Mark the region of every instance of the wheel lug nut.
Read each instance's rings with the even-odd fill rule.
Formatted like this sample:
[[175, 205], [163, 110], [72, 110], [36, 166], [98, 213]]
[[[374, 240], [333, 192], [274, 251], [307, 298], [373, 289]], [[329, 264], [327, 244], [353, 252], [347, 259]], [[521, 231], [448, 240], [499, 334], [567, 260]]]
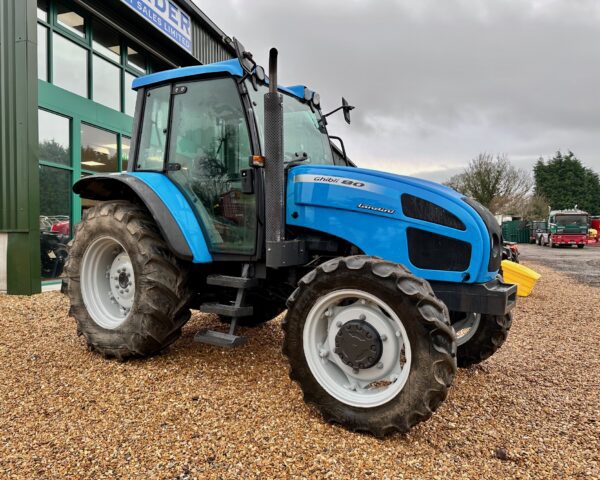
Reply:
[[336, 327], [341, 328], [343, 324], [342, 322], [338, 320], [336, 323]]
[[401, 336], [401, 332], [400, 331], [396, 331], [395, 334], [395, 336], [399, 338]]
[[366, 315], [362, 314], [360, 315], [359, 316], [359, 320], [365, 321], [364, 320], [366, 319]]
[[380, 362], [377, 364], [377, 368], [379, 369], [383, 369], [383, 365], [384, 366], [382, 362]]
[[329, 351], [324, 349], [322, 349], [321, 351], [320, 349], [319, 355], [321, 358], [325, 358], [329, 355]]
[[388, 336], [384, 334], [380, 336], [380, 337], [382, 341], [386, 341], [388, 337], [386, 337]]

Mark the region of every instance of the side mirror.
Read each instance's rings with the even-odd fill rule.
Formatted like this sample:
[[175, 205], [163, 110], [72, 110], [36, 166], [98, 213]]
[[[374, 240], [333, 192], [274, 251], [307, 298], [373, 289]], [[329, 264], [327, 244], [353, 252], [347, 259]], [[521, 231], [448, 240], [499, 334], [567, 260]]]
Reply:
[[354, 107], [349, 105], [347, 101], [343, 96], [342, 98], [342, 106], [343, 110], [344, 118], [347, 124], [351, 124], [351, 120], [350, 111], [355, 108]]
[[262, 66], [258, 65], [255, 69], [254, 75], [255, 73], [256, 79], [260, 82], [258, 83], [264, 84], [266, 80], [266, 74], [264, 69]]
[[344, 117], [345, 121], [349, 124], [351, 123], [350, 112], [356, 107], [349, 105], [349, 104], [346, 99], [342, 97], [342, 106], [337, 108], [334, 110], [328, 113], [323, 115], [322, 117], [325, 118], [335, 113], [340, 110], [343, 110]]
[[246, 50], [239, 40], [235, 37], [232, 39], [228, 37], [224, 37], [224, 41], [229, 44], [233, 47], [243, 69], [247, 74], [251, 75], [253, 71], [256, 66], [256, 62], [254, 62], [252, 54]]

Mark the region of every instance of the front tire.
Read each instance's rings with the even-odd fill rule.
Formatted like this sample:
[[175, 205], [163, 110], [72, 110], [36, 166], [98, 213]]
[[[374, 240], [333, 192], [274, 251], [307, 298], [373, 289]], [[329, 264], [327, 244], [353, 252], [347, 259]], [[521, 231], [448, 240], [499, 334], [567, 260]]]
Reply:
[[393, 432], [406, 432], [416, 424], [429, 418], [446, 397], [456, 371], [454, 332], [450, 329], [447, 307], [435, 297], [427, 281], [415, 277], [401, 265], [366, 256], [335, 258], [324, 263], [301, 279], [298, 287], [288, 300], [288, 310], [283, 326], [285, 332], [284, 351], [290, 362], [290, 377], [299, 383], [306, 401], [316, 405], [327, 421], [338, 423], [353, 431], [362, 431], [381, 437]]
[[154, 221], [143, 208], [126, 201], [100, 202], [88, 210], [85, 218], [76, 228], [74, 238], [70, 244], [69, 258], [66, 265], [67, 289], [71, 304], [70, 314], [77, 322], [78, 334], [83, 335], [89, 347], [107, 357], [122, 360], [132, 357], [143, 357], [158, 353], [179, 338], [182, 326], [190, 319], [189, 303], [190, 295], [187, 286], [188, 274], [186, 268], [174, 257], [160, 234]]

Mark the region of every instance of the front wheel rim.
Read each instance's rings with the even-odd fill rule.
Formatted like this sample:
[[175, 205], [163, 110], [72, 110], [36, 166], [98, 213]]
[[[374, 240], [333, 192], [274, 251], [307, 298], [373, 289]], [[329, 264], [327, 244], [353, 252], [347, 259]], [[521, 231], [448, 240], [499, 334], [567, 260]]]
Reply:
[[[372, 408], [389, 402], [401, 392], [407, 382], [410, 371], [412, 358], [410, 342], [405, 328], [401, 320], [392, 308], [376, 296], [361, 290], [347, 289], [334, 291], [319, 298], [307, 315], [303, 330], [303, 349], [308, 366], [315, 379], [328, 394], [344, 404], [362, 408]], [[342, 361], [342, 357], [336, 351], [336, 337], [345, 325], [358, 319], [369, 324], [370, 331], [376, 331], [382, 346], [380, 357], [376, 364], [365, 368], [352, 368]]]
[[135, 294], [135, 277], [132, 262], [123, 245], [112, 237], [102, 237], [93, 241], [87, 248], [82, 259], [80, 277], [81, 292], [86, 309], [94, 322], [103, 328], [111, 330], [120, 327], [128, 318], [133, 307]]

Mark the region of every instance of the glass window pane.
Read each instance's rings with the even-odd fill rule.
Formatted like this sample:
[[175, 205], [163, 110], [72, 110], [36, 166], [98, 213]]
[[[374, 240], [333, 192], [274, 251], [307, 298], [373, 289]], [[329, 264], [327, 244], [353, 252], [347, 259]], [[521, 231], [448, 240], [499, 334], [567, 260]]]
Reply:
[[45, 111], [46, 110], [38, 110], [39, 134], [39, 159], [45, 161], [65, 165], [70, 165], [70, 121], [68, 118]]
[[169, 110], [170, 94], [170, 86], [156, 88], [147, 92], [145, 101], [144, 114], [137, 164], [139, 169], [144, 170], [162, 170], [164, 161], [167, 132]]
[[86, 50], [58, 34], [54, 33], [53, 38], [53, 83], [58, 86], [81, 96], [87, 97], [88, 69], [88, 56]]
[[[294, 159], [296, 152], [306, 152], [308, 157], [304, 164], [334, 165], [334, 161], [329, 136], [320, 128], [321, 114], [317, 109], [313, 111], [309, 105], [288, 94], [283, 94], [284, 125], [285, 123], [284, 136], [285, 161], [288, 162]], [[256, 92], [251, 86], [249, 90], [253, 104], [261, 142], [264, 146], [264, 94], [268, 91], [268, 87], [260, 86]]]
[[109, 62], [95, 55], [93, 57], [93, 100], [115, 110], [120, 111], [120, 73], [121, 69]]
[[217, 79], [186, 84], [187, 93], [176, 95], [173, 99], [171, 132], [168, 162], [180, 164], [181, 170], [169, 173], [170, 178], [180, 185], [183, 191], [187, 195], [202, 221], [206, 235], [212, 250], [240, 253], [254, 253], [256, 237], [256, 205], [254, 196], [242, 193], [241, 170], [248, 167], [248, 160], [251, 150], [245, 114], [235, 82], [231, 79]]
[[127, 170], [131, 145], [131, 141], [130, 137], [122, 136], [121, 144], [122, 162], [122, 170], [125, 171]]
[[48, 33], [48, 29], [38, 23], [37, 27], [38, 47], [37, 51], [38, 57], [38, 78], [42, 80], [47, 81], [48, 65], [48, 49], [47, 45]]
[[80, 15], [72, 11], [73, 10], [60, 2], [56, 5], [57, 11], [57, 23], [61, 26], [73, 33], [81, 37], [85, 37], [85, 19]]
[[120, 63], [121, 48], [120, 45], [120, 38], [117, 32], [101, 22], [94, 21], [93, 26], [93, 47], [96, 51], [117, 62]]
[[67, 245], [70, 235], [71, 189], [71, 171], [40, 165], [40, 235], [41, 257], [41, 273], [44, 280], [57, 278], [61, 275], [67, 255]]
[[117, 161], [117, 135], [82, 123], [81, 128], [81, 169], [97, 172], [116, 172], [118, 168]]
[[125, 86], [124, 84], [125, 92], [125, 113], [128, 115], [133, 116], [135, 111], [136, 102], [137, 96], [137, 92], [132, 89], [132, 83], [136, 77], [128, 72], [125, 72]]
[[131, 47], [127, 47], [127, 62], [128, 66], [137, 70], [142, 73], [146, 73], [147, 68], [146, 59], [144, 55], [140, 53], [136, 50]]
[[37, 18], [43, 21], [47, 22], [48, 20], [48, 0], [37, 0]]

